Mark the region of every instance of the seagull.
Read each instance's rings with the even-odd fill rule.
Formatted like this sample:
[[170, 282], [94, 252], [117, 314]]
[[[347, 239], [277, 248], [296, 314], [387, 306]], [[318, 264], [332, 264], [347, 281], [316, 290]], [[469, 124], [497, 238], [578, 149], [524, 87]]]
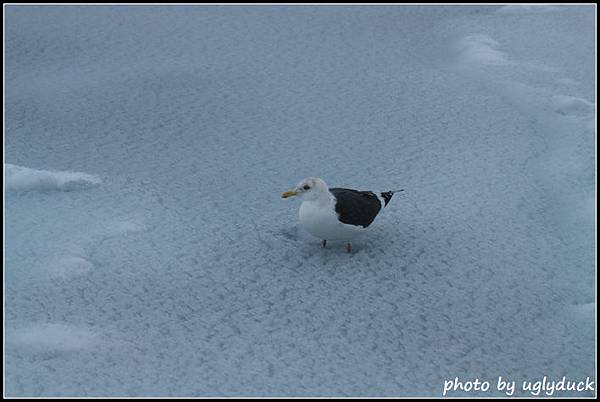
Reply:
[[350, 240], [365, 231], [368, 226], [372, 223], [382, 208], [388, 205], [394, 193], [404, 190], [399, 190], [377, 193], [344, 188], [329, 188], [321, 178], [310, 177], [303, 180], [294, 188], [283, 193], [281, 198], [287, 198], [299, 195], [304, 199], [299, 210], [299, 219], [302, 226], [312, 235], [321, 239], [322, 248], [326, 246], [328, 240], [341, 240], [346, 241], [346, 247], [348, 254], [352, 251]]

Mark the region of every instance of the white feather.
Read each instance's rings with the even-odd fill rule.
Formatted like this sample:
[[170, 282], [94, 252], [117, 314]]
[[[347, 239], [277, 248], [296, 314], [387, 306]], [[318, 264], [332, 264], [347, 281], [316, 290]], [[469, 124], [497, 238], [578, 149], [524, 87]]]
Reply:
[[366, 229], [360, 226], [345, 224], [338, 220], [338, 216], [335, 210], [335, 198], [331, 197], [327, 202], [309, 201], [304, 200], [299, 209], [299, 219], [302, 227], [314, 236], [324, 240], [349, 240], [361, 233]]
[[[302, 195], [303, 201], [299, 210], [299, 219], [302, 227], [314, 236], [323, 240], [349, 240], [364, 232], [365, 227], [342, 223], [338, 218], [338, 215], [335, 210], [336, 200], [332, 193], [329, 190], [327, 185], [322, 179], [316, 178], [308, 178], [301, 181], [295, 190]], [[308, 189], [303, 188], [308, 185]]]

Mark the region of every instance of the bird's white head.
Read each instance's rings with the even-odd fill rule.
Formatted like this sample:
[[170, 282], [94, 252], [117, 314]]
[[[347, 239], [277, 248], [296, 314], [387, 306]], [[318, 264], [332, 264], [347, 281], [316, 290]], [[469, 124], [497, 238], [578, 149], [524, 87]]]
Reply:
[[286, 198], [298, 195], [300, 195], [306, 200], [316, 200], [321, 198], [328, 197], [329, 193], [327, 184], [323, 180], [319, 178], [313, 177], [309, 177], [304, 179], [294, 188], [290, 190], [283, 193], [281, 198]]

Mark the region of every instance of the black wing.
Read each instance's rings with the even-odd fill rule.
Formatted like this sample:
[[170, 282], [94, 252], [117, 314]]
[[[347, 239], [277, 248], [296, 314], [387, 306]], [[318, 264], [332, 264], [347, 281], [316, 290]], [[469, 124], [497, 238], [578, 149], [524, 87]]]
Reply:
[[338, 219], [343, 223], [366, 227], [371, 224], [381, 209], [381, 204], [379, 199], [372, 191], [360, 191], [351, 189], [339, 188], [329, 188], [330, 192], [337, 198], [335, 209], [338, 215]]

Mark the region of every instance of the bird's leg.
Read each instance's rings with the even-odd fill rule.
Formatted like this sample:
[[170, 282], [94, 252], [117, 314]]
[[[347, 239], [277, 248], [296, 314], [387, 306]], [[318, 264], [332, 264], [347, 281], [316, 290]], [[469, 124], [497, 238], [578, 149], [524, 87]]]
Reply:
[[323, 248], [325, 248], [327, 243], [327, 240], [322, 240], [322, 241], [321, 243]]
[[350, 242], [349, 244], [348, 242], [346, 248], [348, 253], [351, 253], [352, 249]]

